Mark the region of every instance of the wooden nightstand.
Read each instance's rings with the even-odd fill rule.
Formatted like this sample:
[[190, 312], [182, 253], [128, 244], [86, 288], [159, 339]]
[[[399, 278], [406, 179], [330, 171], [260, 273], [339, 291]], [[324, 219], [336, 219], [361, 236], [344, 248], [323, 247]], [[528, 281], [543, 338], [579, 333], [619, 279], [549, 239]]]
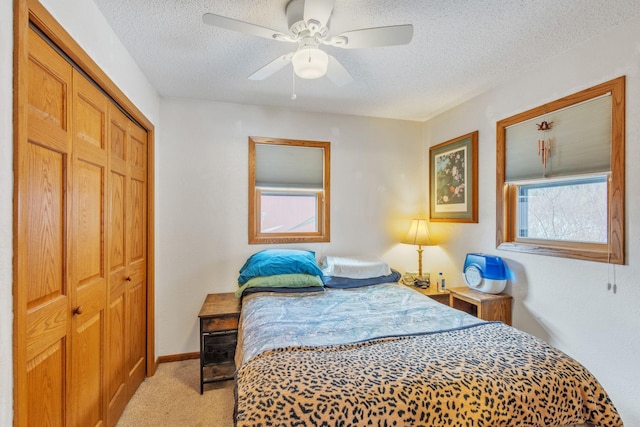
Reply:
[[489, 294], [475, 291], [467, 287], [450, 288], [450, 306], [457, 309], [464, 311], [481, 319], [489, 321], [501, 321], [511, 326], [512, 305], [512, 296], [504, 294]]
[[450, 302], [449, 291], [447, 288], [444, 292], [438, 292], [435, 284], [430, 285], [428, 288], [424, 289], [415, 286], [405, 285], [402, 282], [398, 282], [402, 285], [406, 286], [419, 292], [445, 305], [449, 306]]
[[199, 313], [200, 325], [200, 393], [203, 394], [204, 384], [224, 380], [232, 379], [235, 371], [235, 365], [234, 360], [241, 304], [241, 300], [235, 297], [233, 293], [208, 294]]

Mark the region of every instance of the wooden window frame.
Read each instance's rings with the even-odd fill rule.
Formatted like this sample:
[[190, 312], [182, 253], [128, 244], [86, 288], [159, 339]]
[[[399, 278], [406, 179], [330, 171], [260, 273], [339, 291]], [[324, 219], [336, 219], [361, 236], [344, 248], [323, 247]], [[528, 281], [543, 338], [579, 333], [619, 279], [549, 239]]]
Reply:
[[[496, 149], [497, 163], [496, 190], [496, 248], [504, 250], [617, 264], [625, 264], [625, 76], [620, 77], [502, 120], [497, 123], [497, 145]], [[607, 94], [611, 93], [612, 101], [611, 172], [608, 176], [608, 198], [607, 202], [608, 216], [608, 242], [604, 244], [518, 238], [517, 229], [517, 201], [518, 185], [506, 183], [506, 128], [515, 124]]]
[[[248, 193], [249, 197], [248, 210], [248, 244], [278, 244], [330, 242], [330, 142], [322, 141], [313, 141], [256, 137], [249, 137], [249, 184]], [[265, 144], [317, 148], [323, 148], [323, 189], [317, 192], [317, 220], [318, 230], [314, 232], [282, 233], [261, 233], [260, 218], [260, 198], [262, 190], [256, 187], [256, 144]]]

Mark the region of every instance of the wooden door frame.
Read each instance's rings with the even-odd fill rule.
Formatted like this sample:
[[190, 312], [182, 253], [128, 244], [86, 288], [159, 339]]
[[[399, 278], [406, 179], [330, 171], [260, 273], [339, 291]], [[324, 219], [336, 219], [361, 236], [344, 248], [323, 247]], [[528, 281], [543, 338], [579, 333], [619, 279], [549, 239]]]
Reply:
[[[14, 57], [13, 74], [14, 84], [13, 107], [14, 153], [19, 145], [27, 136], [27, 113], [28, 89], [25, 84], [26, 78], [28, 54], [25, 42], [27, 37], [30, 22], [40, 30], [117, 104], [147, 132], [147, 306], [146, 331], [147, 335], [146, 350], [146, 376], [153, 376], [157, 367], [157, 361], [155, 355], [155, 304], [154, 267], [155, 263], [154, 244], [154, 208], [155, 204], [154, 191], [154, 126], [145, 116], [126, 96], [43, 6], [36, 0], [14, 0]], [[16, 310], [18, 305], [17, 248], [17, 216], [18, 212], [17, 199], [17, 182], [14, 181], [13, 234], [13, 299], [14, 315], [13, 340], [14, 390], [13, 394], [14, 406], [14, 425], [18, 425], [20, 415], [26, 411], [26, 402], [20, 402], [18, 397], [26, 386], [15, 382], [19, 365], [19, 358], [24, 356], [18, 344], [19, 335], [25, 326], [22, 318]], [[14, 177], [17, 177], [19, 159], [14, 154]]]

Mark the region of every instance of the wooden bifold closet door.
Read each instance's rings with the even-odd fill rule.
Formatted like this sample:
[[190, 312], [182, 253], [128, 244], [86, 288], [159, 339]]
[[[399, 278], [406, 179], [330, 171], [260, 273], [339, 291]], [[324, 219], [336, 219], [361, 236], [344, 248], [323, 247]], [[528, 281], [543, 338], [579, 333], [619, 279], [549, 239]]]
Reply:
[[120, 414], [145, 376], [146, 364], [146, 189], [146, 133], [134, 124], [118, 110], [112, 110], [109, 125], [110, 156], [109, 169], [108, 202], [109, 206], [108, 259], [109, 290], [108, 301], [108, 379], [107, 383], [109, 412]]
[[22, 111], [26, 112], [15, 146], [15, 188], [14, 357], [15, 403], [14, 426], [113, 426], [146, 374], [147, 363], [147, 169], [148, 133], [124, 114], [117, 105], [75, 68], [33, 29], [29, 29], [26, 42], [28, 57], [22, 76], [27, 90]]

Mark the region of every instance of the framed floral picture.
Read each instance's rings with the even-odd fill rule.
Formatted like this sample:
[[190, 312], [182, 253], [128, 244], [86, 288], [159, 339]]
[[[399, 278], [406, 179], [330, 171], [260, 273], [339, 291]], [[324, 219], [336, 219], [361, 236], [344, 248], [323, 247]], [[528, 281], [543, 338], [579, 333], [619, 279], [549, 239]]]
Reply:
[[478, 162], [477, 158], [478, 130], [460, 137], [433, 146], [429, 148], [430, 168], [430, 220], [436, 222], [461, 222], [478, 223]]

